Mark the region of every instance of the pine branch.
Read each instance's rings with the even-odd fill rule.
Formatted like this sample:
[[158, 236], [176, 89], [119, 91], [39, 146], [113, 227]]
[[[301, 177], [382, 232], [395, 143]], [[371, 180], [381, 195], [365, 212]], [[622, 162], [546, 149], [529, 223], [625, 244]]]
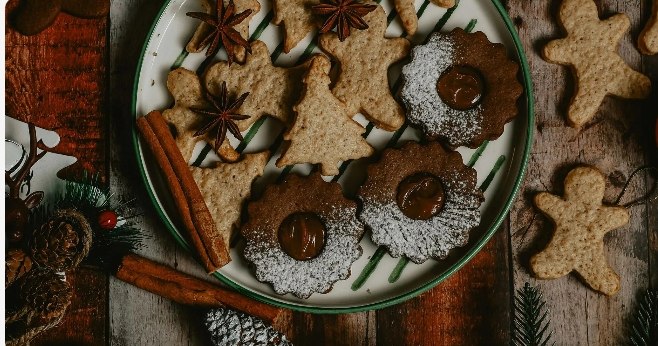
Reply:
[[645, 291], [639, 301], [638, 306], [634, 314], [633, 323], [630, 330], [630, 343], [637, 346], [652, 345], [658, 345], [658, 291], [649, 289], [650, 290]]
[[548, 315], [548, 309], [545, 308], [545, 302], [540, 291], [526, 282], [523, 288], [517, 290], [514, 302], [514, 316], [512, 344], [516, 346], [539, 346], [554, 345], [555, 343], [551, 341], [553, 331], [549, 330], [550, 322]]

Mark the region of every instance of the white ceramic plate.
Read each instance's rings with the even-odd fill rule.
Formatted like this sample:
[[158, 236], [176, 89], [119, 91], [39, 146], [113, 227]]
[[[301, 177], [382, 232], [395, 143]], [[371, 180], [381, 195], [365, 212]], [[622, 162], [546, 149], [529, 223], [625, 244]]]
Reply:
[[[443, 32], [459, 27], [483, 31], [491, 41], [504, 43], [522, 67], [522, 78], [525, 88], [525, 97], [519, 117], [508, 125], [500, 138], [477, 150], [459, 148], [465, 163], [473, 163], [478, 173], [478, 181], [485, 191], [486, 200], [481, 207], [482, 217], [480, 228], [472, 231], [467, 246], [452, 251], [448, 259], [440, 261], [430, 260], [420, 265], [408, 263], [395, 283], [389, 283], [389, 277], [399, 261], [380, 250], [375, 257], [381, 259], [360, 289], [354, 291], [351, 287], [369, 262], [372, 267], [377, 247], [370, 240], [369, 233], [360, 241], [365, 254], [353, 264], [351, 277], [335, 284], [333, 290], [326, 294], [313, 294], [309, 299], [299, 299], [291, 295], [278, 296], [268, 284], [258, 282], [242, 256], [239, 245], [231, 251], [233, 261], [218, 272], [217, 276], [222, 282], [258, 300], [298, 310], [320, 313], [341, 313], [380, 308], [408, 299], [434, 286], [460, 268], [478, 252], [496, 230], [507, 214], [522, 180], [532, 140], [533, 117], [532, 90], [528, 68], [521, 45], [511, 22], [498, 0], [464, 0], [453, 10], [442, 9], [425, 0], [416, 0], [416, 9], [423, 9], [417, 34], [410, 38], [414, 44], [422, 43], [427, 35], [439, 25]], [[167, 74], [173, 66], [179, 65], [195, 71], [205, 59], [204, 53], [184, 54], [184, 47], [199, 22], [185, 15], [188, 11], [201, 11], [197, 0], [168, 0], [154, 24], [150, 36], [145, 44], [135, 83], [133, 98], [134, 117], [142, 116], [155, 109], [165, 109], [174, 103], [165, 86]], [[162, 184], [159, 168], [145, 151], [135, 131], [135, 147], [147, 188], [153, 197], [153, 201], [167, 227], [186, 248], [191, 249], [182, 235], [166, 188]], [[282, 40], [281, 28], [270, 23], [272, 16], [270, 0], [261, 0], [261, 11], [252, 19], [250, 27], [252, 39], [258, 38], [266, 43], [274, 56], [275, 65], [289, 66], [295, 63], [314, 40], [315, 33], [310, 34], [290, 54], [279, 54]], [[256, 152], [270, 147], [281, 130], [273, 121], [266, 120], [246, 147], [245, 152]], [[339, 181], [347, 191], [354, 190], [363, 173], [363, 165], [356, 162], [349, 167]], [[387, 38], [404, 35], [399, 20], [392, 12], [392, 1], [384, 0], [380, 2], [392, 20], [387, 31]], [[278, 151], [266, 168], [266, 174], [255, 183], [257, 189], [277, 179], [282, 170], [274, 166]], [[366, 139], [377, 149], [384, 148], [393, 134], [375, 128]], [[390, 69], [389, 77], [392, 86], [398, 78], [400, 66]], [[415, 130], [409, 129], [402, 134], [401, 141], [417, 138]], [[297, 165], [291, 171], [306, 174], [312, 168], [307, 165]], [[354, 118], [366, 127], [368, 122], [360, 115]], [[204, 144], [199, 143], [195, 155], [203, 151]], [[204, 161], [217, 160], [216, 156], [210, 154]], [[221, 51], [216, 58], [223, 59], [226, 55]]]

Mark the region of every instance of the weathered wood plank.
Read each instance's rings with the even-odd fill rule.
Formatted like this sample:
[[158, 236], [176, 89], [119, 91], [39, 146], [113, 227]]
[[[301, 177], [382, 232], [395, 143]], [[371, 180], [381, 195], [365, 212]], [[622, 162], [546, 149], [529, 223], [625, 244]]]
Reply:
[[[562, 194], [562, 182], [568, 170], [579, 164], [595, 165], [607, 175], [609, 184], [604, 200], [611, 201], [619, 194], [621, 187], [630, 173], [645, 162], [641, 141], [634, 124], [645, 115], [641, 110], [647, 103], [607, 99], [590, 125], [579, 131], [566, 127], [564, 116], [573, 87], [573, 80], [566, 68], [543, 61], [538, 52], [549, 40], [563, 36], [556, 22], [557, 9], [561, 1], [544, 2], [530, 1], [507, 1], [511, 14], [517, 24], [530, 61], [536, 90], [537, 112], [536, 138], [523, 195], [516, 203], [511, 214], [511, 234], [513, 257], [514, 283], [517, 288], [527, 281], [540, 286], [550, 306], [556, 344], [583, 345], [599, 345], [618, 344], [623, 337], [625, 320], [637, 290], [647, 286], [648, 266], [646, 235], [647, 221], [646, 208], [632, 208], [630, 224], [606, 236], [607, 256], [612, 266], [622, 277], [622, 289], [615, 297], [607, 298], [585, 287], [574, 275], [552, 281], [537, 281], [530, 275], [528, 262], [531, 255], [542, 249], [548, 242], [552, 229], [550, 222], [535, 210], [531, 202], [532, 196], [540, 190]], [[631, 19], [634, 33], [638, 32], [641, 22], [641, 10], [636, 2], [607, 0], [597, 2], [604, 18], [618, 12], [626, 13]], [[641, 58], [634, 45], [635, 37], [629, 34], [622, 41], [620, 51], [623, 58], [633, 67], [641, 69]], [[628, 189], [629, 196], [640, 196], [645, 189], [646, 182], [639, 180]]]
[[407, 302], [377, 312], [377, 339], [382, 345], [504, 345], [510, 342], [511, 293], [509, 289], [510, 274], [508, 270], [508, 236], [507, 227], [502, 227], [478, 255], [458, 272], [436, 287], [424, 294]]

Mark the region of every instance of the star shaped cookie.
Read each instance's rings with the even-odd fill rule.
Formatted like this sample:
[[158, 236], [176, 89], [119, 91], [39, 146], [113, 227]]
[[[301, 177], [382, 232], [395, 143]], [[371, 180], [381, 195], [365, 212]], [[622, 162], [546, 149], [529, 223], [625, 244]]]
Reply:
[[372, 155], [374, 151], [362, 135], [366, 130], [351, 118], [352, 114], [348, 113], [345, 105], [332, 94], [329, 88], [331, 81], [328, 74], [331, 67], [330, 61], [322, 56], [315, 56], [312, 61], [309, 71], [303, 81], [305, 89], [300, 101], [294, 107], [296, 114], [294, 123], [289, 131], [285, 133], [284, 139], [291, 142], [276, 163], [278, 167], [300, 163], [317, 163], [321, 164], [322, 175], [338, 175], [340, 162]]
[[394, 131], [404, 124], [405, 116], [404, 111], [391, 94], [388, 78], [388, 69], [390, 65], [402, 59], [408, 55], [410, 50], [410, 42], [403, 38], [397, 38], [389, 39], [384, 37], [387, 26], [387, 18], [384, 9], [378, 5], [376, 9], [363, 17], [369, 26], [367, 30], [355, 30], [341, 43], [337, 34], [333, 32], [322, 34], [319, 39], [320, 47], [334, 57], [340, 62], [340, 75], [332, 91], [335, 96], [347, 105], [349, 113], [354, 114], [360, 112], [377, 126], [388, 131]]
[[[194, 133], [202, 127], [207, 121], [204, 116], [191, 110], [193, 108], [207, 108], [208, 102], [203, 95], [203, 89], [199, 78], [196, 73], [183, 68], [179, 68], [169, 73], [167, 81], [167, 88], [172, 95], [175, 102], [173, 107], [164, 111], [162, 115], [173, 131], [176, 142], [185, 160], [190, 161], [195, 146], [198, 141], [202, 140], [208, 143], [214, 143], [214, 132], [209, 132], [200, 136], [195, 137]], [[227, 137], [222, 143], [217, 153], [224, 161], [233, 162], [239, 159], [239, 155], [231, 145]]]
[[305, 37], [317, 26], [316, 19], [311, 11], [311, 7], [320, 3], [320, 0], [274, 0], [273, 7], [275, 15], [273, 21], [274, 25], [283, 25], [284, 33], [284, 45], [283, 52], [288, 53]]
[[[244, 39], [249, 40], [249, 24], [251, 20], [260, 10], [260, 3], [256, 0], [234, 0], [235, 8], [235, 13], [240, 13], [246, 10], [252, 9], [251, 14], [239, 24], [234, 27], [241, 35]], [[211, 26], [204, 22], [201, 22], [195, 31], [192, 37], [186, 46], [186, 50], [190, 53], [197, 53], [203, 51], [207, 46], [199, 46], [211, 30]], [[210, 14], [214, 12], [216, 1], [206, 0], [200, 0], [203, 12]], [[236, 61], [243, 62], [245, 57], [246, 52], [244, 48], [236, 45], [235, 50]], [[229, 0], [223, 0], [225, 5], [228, 5]]]
[[239, 114], [249, 114], [250, 118], [236, 122], [242, 132], [247, 129], [262, 116], [271, 116], [288, 126], [293, 118], [293, 107], [302, 91], [302, 79], [309, 63], [289, 68], [273, 66], [267, 46], [262, 41], [253, 41], [251, 45], [252, 53], [248, 55], [244, 64], [229, 64], [225, 61], [221, 61], [209, 67], [204, 76], [205, 85], [211, 93], [216, 93], [221, 83], [226, 82], [230, 91], [238, 95], [249, 91], [250, 95], [238, 110]]
[[649, 55], [658, 54], [658, 0], [654, 0], [653, 4], [652, 15], [647, 25], [640, 35], [639, 44], [640, 51], [645, 54]]
[[561, 5], [559, 13], [560, 22], [567, 33], [567, 37], [549, 42], [543, 49], [543, 56], [548, 62], [572, 66], [577, 86], [568, 113], [568, 122], [572, 127], [579, 128], [593, 117], [606, 95], [612, 95], [624, 98], [635, 99], [646, 98], [651, 90], [651, 83], [648, 77], [630, 68], [616, 52], [621, 37], [628, 32], [631, 23], [625, 14], [618, 14], [605, 20], [599, 19], [596, 5], [593, 0], [564, 0]]
[[575, 270], [591, 288], [607, 295], [613, 295], [620, 290], [620, 279], [605, 259], [603, 239], [605, 234], [628, 223], [629, 215], [625, 208], [616, 206], [607, 206], [602, 204], [605, 188], [605, 178], [601, 172], [594, 168], [584, 166], [576, 168], [569, 172], [564, 182], [565, 193], [563, 198], [544, 192], [537, 194], [534, 199], [535, 205], [555, 223], [555, 229], [552, 239], [544, 250], [532, 257], [530, 263], [533, 271], [540, 279], [553, 279], [561, 277]]

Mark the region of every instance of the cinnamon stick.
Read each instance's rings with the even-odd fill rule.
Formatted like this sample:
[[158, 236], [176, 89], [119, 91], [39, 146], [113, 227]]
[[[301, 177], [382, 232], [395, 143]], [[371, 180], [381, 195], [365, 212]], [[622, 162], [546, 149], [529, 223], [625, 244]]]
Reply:
[[124, 257], [116, 273], [118, 279], [155, 294], [182, 304], [206, 308], [227, 307], [252, 315], [270, 323], [274, 323], [283, 311], [282, 309], [253, 300], [237, 293], [178, 271], [135, 254], [130, 253]]
[[159, 111], [152, 111], [147, 116], [137, 119], [137, 126], [144, 140], [161, 168], [182, 222], [207, 271], [211, 273], [225, 265], [230, 261], [227, 245], [215, 228], [215, 224], [195, 181], [187, 163], [184, 159], [165, 121]]

